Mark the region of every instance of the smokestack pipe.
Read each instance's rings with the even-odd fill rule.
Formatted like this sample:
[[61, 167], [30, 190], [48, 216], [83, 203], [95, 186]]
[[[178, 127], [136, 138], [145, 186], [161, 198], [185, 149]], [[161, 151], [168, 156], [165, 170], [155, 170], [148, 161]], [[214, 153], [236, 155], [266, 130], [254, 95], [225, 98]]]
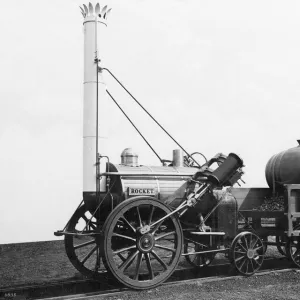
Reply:
[[99, 102], [106, 97], [106, 87], [103, 78], [102, 73], [97, 71], [101, 62], [101, 58], [100, 47], [102, 43], [101, 38], [101, 33], [106, 29], [107, 25], [106, 23], [108, 15], [111, 9], [107, 10], [107, 6], [101, 8], [98, 2], [94, 7], [90, 2], [88, 6], [84, 5], [80, 7], [84, 20], [83, 24], [84, 28], [84, 84], [83, 111], [83, 199], [86, 200], [89, 198], [95, 199], [96, 193], [104, 189], [105, 191], [105, 184], [104, 179], [99, 183], [97, 176], [99, 172], [99, 168], [97, 166], [97, 159], [99, 151], [98, 143], [99, 137]]

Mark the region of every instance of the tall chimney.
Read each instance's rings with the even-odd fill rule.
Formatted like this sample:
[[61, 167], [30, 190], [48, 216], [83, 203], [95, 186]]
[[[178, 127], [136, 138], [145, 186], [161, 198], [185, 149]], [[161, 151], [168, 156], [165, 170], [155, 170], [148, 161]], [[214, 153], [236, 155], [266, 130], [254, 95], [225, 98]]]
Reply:
[[100, 48], [103, 43], [101, 33], [106, 29], [107, 25], [106, 23], [108, 15], [111, 9], [107, 10], [107, 6], [101, 7], [98, 2], [94, 7], [90, 2], [87, 7], [84, 3], [80, 8], [84, 19], [83, 23], [84, 29], [84, 75], [83, 120], [83, 200], [95, 199], [96, 193], [105, 189], [105, 185], [104, 178], [101, 183], [97, 178], [97, 174], [99, 173], [99, 169], [97, 166], [97, 159], [99, 151], [98, 143], [99, 137], [99, 121], [100, 103], [106, 96], [106, 87], [103, 78], [102, 73], [99, 69], [101, 62], [101, 55]]

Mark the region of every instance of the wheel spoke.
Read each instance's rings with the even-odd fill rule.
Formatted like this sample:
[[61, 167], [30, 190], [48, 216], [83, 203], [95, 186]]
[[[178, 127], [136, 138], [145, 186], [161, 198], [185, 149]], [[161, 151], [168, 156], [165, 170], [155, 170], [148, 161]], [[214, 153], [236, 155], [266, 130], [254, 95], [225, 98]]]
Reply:
[[136, 252], [131, 253], [131, 255], [118, 267], [119, 269], [120, 270], [124, 272], [132, 263], [136, 256], [138, 255], [139, 251], [138, 249]]
[[151, 211], [149, 217], [148, 221], [148, 225], [150, 225], [152, 221], [153, 214], [155, 209], [155, 206], [152, 205]]
[[123, 219], [128, 226], [134, 231], [135, 234], [136, 230], [129, 222], [125, 217], [124, 215], [120, 217], [122, 218], [120, 219]]
[[122, 254], [120, 253], [117, 254], [120, 259], [124, 262], [126, 260]]
[[92, 240], [87, 242], [74, 246], [74, 248], [75, 250], [81, 248], [95, 243], [97, 241], [94, 240]]
[[299, 255], [300, 257], [300, 249], [297, 249], [295, 253], [293, 255], [294, 258], [298, 257]]
[[158, 262], [162, 265], [165, 270], [169, 269], [167, 267], [167, 266], [162, 260], [156, 253], [153, 249], [151, 252], [151, 253]]
[[247, 264], [246, 265], [246, 274], [248, 274], [249, 261], [250, 260], [246, 259]]
[[151, 279], [155, 278], [154, 277], [153, 268], [152, 270], [151, 262], [149, 257], [149, 253], [144, 253], [144, 255], [146, 262], [147, 267], [149, 272], [150, 278]]
[[244, 251], [247, 252], [247, 250], [242, 244], [242, 240], [240, 244], [239, 242], [238, 245], [242, 248], [243, 248]]
[[173, 252], [174, 254], [176, 251], [177, 250], [168, 247], [157, 244], [155, 244], [154, 247], [162, 249]]
[[236, 257], [235, 262], [241, 261], [244, 257], [245, 259], [245, 256], [241, 256], [237, 258]]
[[255, 251], [259, 250], [260, 249], [264, 247], [262, 246], [257, 246], [259, 247], [252, 249]]
[[84, 258], [81, 262], [83, 265], [85, 263], [96, 250], [98, 246], [96, 245]]
[[95, 266], [95, 270], [97, 273], [100, 268], [100, 258], [99, 247], [97, 247], [96, 260]]
[[250, 244], [250, 247], [253, 248], [254, 248], [257, 242], [258, 242], [258, 238], [257, 236], [255, 242]]
[[140, 228], [141, 226], [142, 228], [142, 222], [140, 214], [139, 208], [140, 207], [136, 206], [138, 218]]
[[243, 238], [245, 242], [246, 250], [248, 250], [249, 249], [247, 240], [244, 234]]
[[89, 222], [89, 226], [91, 226], [95, 231], [96, 227], [93, 223], [92, 225], [92, 221], [88, 219], [85, 215], [82, 215], [82, 217], [85, 221], [87, 225]]
[[247, 259], [245, 258], [247, 257], [243, 257], [244, 259], [244, 260], [239, 267], [240, 270], [242, 270], [242, 268], [244, 265]]
[[165, 220], [166, 219], [162, 220], [161, 221], [157, 223], [152, 232], [152, 234], [156, 234], [155, 233], [158, 229], [163, 223]]
[[126, 251], [133, 249], [137, 248], [136, 247], [136, 245], [134, 245], [132, 246], [120, 249], [116, 251], [113, 251], [113, 253], [114, 255], [119, 254]]
[[130, 240], [136, 242], [136, 239], [133, 238], [129, 236], [123, 235], [117, 233], [113, 233], [112, 236], [114, 237], [118, 237]]
[[255, 270], [252, 260], [251, 258], [250, 261], [252, 268], [252, 272], [256, 271]]
[[163, 234], [156, 237], [155, 238], [156, 241], [161, 239], [172, 234], [173, 234], [177, 233], [174, 231], [170, 231], [172, 232], [168, 232]]
[[142, 259], [142, 252], [139, 252], [138, 254], [136, 268], [135, 273], [134, 280], [137, 280], [138, 278], [140, 266]]
[[256, 258], [252, 258], [252, 262], [253, 261], [259, 266], [261, 265], [258, 263]]
[[248, 252], [240, 251], [236, 250], [235, 253], [242, 254], [244, 255]]

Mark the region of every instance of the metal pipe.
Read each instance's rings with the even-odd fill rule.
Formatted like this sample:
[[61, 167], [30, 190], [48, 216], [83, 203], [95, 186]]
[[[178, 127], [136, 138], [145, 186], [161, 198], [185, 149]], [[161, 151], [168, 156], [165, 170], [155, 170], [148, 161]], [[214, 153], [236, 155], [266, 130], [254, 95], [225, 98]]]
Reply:
[[180, 204], [176, 209], [162, 218], [151, 224], [150, 223], [150, 227], [152, 227], [162, 222], [170, 216], [176, 213], [180, 210], [186, 207], [187, 206], [187, 202], [186, 200]]
[[[161, 176], [164, 177], [190, 177], [194, 174], [186, 173], [176, 173], [172, 174], [168, 173], [140, 173], [122, 172], [103, 172], [98, 175], [103, 176], [119, 176], [138, 177], [142, 177], [140, 176], [147, 177]], [[203, 180], [207, 179], [207, 177], [199, 177], [199, 180]]]
[[183, 253], [182, 256], [193, 255], [200, 254], [213, 253], [228, 252], [226, 251], [230, 250], [230, 248], [227, 248], [223, 249], [209, 250], [205, 251], [193, 252], [187, 253]]
[[148, 115], [168, 136], [180, 147], [185, 154], [195, 162], [195, 164], [201, 167], [199, 163], [180, 145], [165, 129], [153, 116], [149, 113], [135, 97], [129, 92], [126, 88], [114, 75], [110, 70], [106, 68], [102, 68], [101, 70], [106, 70], [119, 84], [131, 97]]
[[[99, 147], [98, 142], [99, 138], [100, 112], [100, 100], [102, 104], [106, 96], [106, 87], [103, 78], [102, 72], [98, 72], [100, 59], [101, 57], [100, 48], [103, 44], [103, 38], [102, 33], [103, 29], [107, 27], [106, 20], [107, 16], [98, 14], [91, 3], [88, 7], [84, 5], [84, 9], [81, 10], [84, 17], [83, 25], [84, 29], [84, 68], [83, 115], [83, 196], [94, 193], [99, 194], [99, 191], [105, 188], [105, 178], [99, 182], [98, 177], [100, 170], [99, 164], [97, 164], [98, 160]], [[102, 144], [100, 148], [104, 148]]]
[[225, 232], [204, 232], [198, 231], [200, 232], [190, 232], [191, 234], [200, 235], [213, 235], [220, 236], [225, 235]]

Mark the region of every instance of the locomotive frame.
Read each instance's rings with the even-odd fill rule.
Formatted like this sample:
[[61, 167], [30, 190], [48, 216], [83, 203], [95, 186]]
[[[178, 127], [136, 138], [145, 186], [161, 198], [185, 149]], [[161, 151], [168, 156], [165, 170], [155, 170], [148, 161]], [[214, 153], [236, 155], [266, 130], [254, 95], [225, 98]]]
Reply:
[[[193, 267], [203, 267], [209, 265], [217, 253], [225, 253], [238, 271], [245, 275], [252, 275], [261, 267], [264, 257], [264, 247], [263, 242], [255, 232], [239, 230], [237, 220], [237, 204], [233, 197], [226, 199], [229, 194], [219, 189], [224, 186], [235, 183], [243, 173], [241, 169], [243, 163], [234, 153], [228, 156], [218, 155], [207, 163], [173, 194], [164, 203], [155, 197], [151, 196], [136, 196], [121, 200], [117, 206], [105, 205], [104, 199], [109, 196], [115, 180], [109, 180], [110, 184], [107, 192], [92, 209], [89, 202], [82, 204], [75, 212], [63, 231], [56, 232], [56, 235], [65, 235], [65, 243], [67, 255], [73, 264], [81, 273], [99, 279], [101, 259], [105, 268], [112, 277], [129, 287], [136, 289], [152, 288], [164, 282], [175, 270], [182, 255]], [[103, 172], [101, 176], [124, 176], [124, 173], [110, 172]], [[85, 221], [82, 230], [78, 231], [76, 227], [80, 219]], [[209, 168], [213, 162], [218, 162], [218, 167], [214, 170]], [[94, 253], [96, 258], [92, 263], [85, 265]], [[79, 250], [86, 247], [87, 251], [83, 256]], [[113, 200], [117, 195], [111, 196], [108, 203], [112, 204]], [[141, 174], [142, 177], [152, 177], [152, 174]], [[199, 203], [200, 207], [195, 216], [195, 208]], [[172, 177], [183, 177], [180, 173]], [[90, 213], [89, 220], [84, 214]], [[74, 244], [77, 238], [81, 243]], [[88, 236], [88, 240], [79, 240]], [[187, 219], [183, 217], [190, 212]]]

